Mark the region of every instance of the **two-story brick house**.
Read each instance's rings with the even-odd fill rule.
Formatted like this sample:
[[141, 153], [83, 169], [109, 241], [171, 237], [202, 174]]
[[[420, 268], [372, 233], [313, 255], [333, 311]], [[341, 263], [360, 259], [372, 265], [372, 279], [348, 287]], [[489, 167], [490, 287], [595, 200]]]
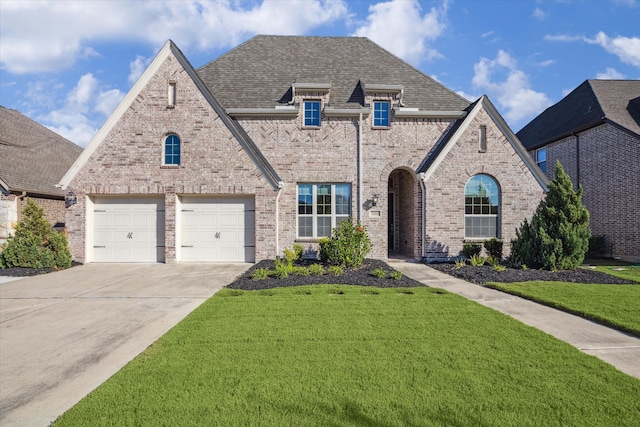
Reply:
[[496, 237], [508, 242], [523, 219], [532, 216], [548, 181], [486, 96], [471, 103], [365, 38], [257, 36], [196, 71], [172, 41], [167, 43], [59, 184], [76, 195], [78, 202], [67, 210], [67, 222], [71, 251], [77, 260], [88, 262], [131, 261], [158, 262], [252, 261], [274, 257], [297, 242], [314, 251], [319, 237], [328, 236], [338, 221], [351, 217], [364, 223], [374, 245], [371, 256], [383, 259], [396, 252], [414, 258], [445, 258], [458, 255], [464, 242]]
[[632, 260], [640, 260], [640, 216], [637, 209], [640, 204], [640, 80], [587, 80], [556, 104], [547, 109], [517, 133], [519, 138], [549, 177], [555, 173], [556, 161], [560, 162], [576, 187], [583, 186], [583, 202], [589, 211], [592, 235], [605, 237], [605, 254]]

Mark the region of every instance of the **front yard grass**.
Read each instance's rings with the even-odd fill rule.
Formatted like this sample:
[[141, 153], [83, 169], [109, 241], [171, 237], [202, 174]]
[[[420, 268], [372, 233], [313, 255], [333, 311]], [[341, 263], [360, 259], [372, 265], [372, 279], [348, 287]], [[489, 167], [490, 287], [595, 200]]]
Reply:
[[638, 425], [640, 414], [640, 382], [592, 356], [509, 317], [458, 296], [433, 288], [379, 288], [352, 286], [322, 285], [252, 291], [223, 289], [59, 419], [54, 426], [103, 425], [328, 426], [436, 426], [440, 425], [589, 426]]
[[639, 285], [581, 284], [563, 282], [543, 281], [535, 281], [519, 283], [487, 283], [486, 286], [541, 303], [571, 313], [575, 314], [634, 335], [640, 337], [640, 267], [629, 263], [606, 260], [589, 260], [586, 264], [592, 267], [586, 267], [628, 280], [638, 282]]

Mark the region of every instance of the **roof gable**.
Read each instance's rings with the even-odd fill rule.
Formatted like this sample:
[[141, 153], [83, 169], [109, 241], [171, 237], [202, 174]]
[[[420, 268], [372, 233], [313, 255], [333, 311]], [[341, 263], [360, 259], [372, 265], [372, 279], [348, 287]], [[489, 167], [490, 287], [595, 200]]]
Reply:
[[82, 148], [63, 137], [15, 110], [11, 110], [0, 106], [0, 182], [10, 191], [25, 191], [32, 193], [45, 195], [62, 196], [63, 192], [56, 188], [55, 185], [81, 153]]
[[281, 181], [277, 173], [236, 121], [229, 117], [213, 94], [207, 88], [186, 58], [173, 42], [169, 39], [148, 67], [94, 137], [82, 153], [60, 181], [58, 186], [64, 189], [68, 186], [77, 174], [87, 162], [98, 147], [116, 125], [120, 119], [157, 72], [168, 57], [173, 56], [180, 64], [210, 105], [233, 135], [274, 189], [278, 188]]
[[640, 135], [640, 112], [635, 107], [634, 99], [640, 98], [640, 80], [586, 80], [559, 102], [548, 108], [517, 133], [518, 137], [528, 149], [533, 149], [551, 142], [565, 137], [573, 133], [602, 123], [607, 120], [625, 128], [634, 133]]
[[197, 72], [226, 109], [243, 108], [271, 108], [291, 102], [293, 83], [330, 84], [330, 106], [335, 109], [360, 108], [364, 103], [364, 86], [369, 85], [395, 85], [403, 87], [403, 102], [405, 106], [432, 111], [460, 111], [467, 107], [470, 102], [366, 38], [352, 37], [261, 36], [253, 38], [202, 67]]
[[484, 109], [495, 124], [505, 137], [519, 157], [527, 167], [535, 178], [541, 187], [546, 191], [549, 180], [535, 163], [515, 134], [511, 130], [488, 97], [485, 95], [468, 107], [468, 113], [465, 118], [457, 121], [451, 127], [428, 155], [416, 172], [421, 173], [424, 179], [428, 179], [441, 164], [444, 160], [451, 149], [460, 139], [479, 112]]

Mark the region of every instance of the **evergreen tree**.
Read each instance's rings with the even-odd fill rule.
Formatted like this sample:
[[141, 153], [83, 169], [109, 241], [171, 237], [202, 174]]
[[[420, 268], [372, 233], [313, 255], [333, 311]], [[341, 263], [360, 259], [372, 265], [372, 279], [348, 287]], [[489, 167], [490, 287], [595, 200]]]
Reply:
[[0, 254], [0, 267], [54, 268], [63, 269], [71, 266], [71, 255], [69, 251], [66, 236], [54, 230], [44, 217], [44, 209], [28, 198], [23, 211], [23, 219], [16, 227], [15, 234], [8, 237], [7, 242], [2, 246]]
[[582, 203], [582, 186], [577, 191], [573, 191], [573, 184], [559, 162], [557, 162], [554, 179], [549, 183], [549, 190], [538, 206], [530, 222], [525, 219], [512, 242], [512, 256], [529, 267], [553, 270], [565, 270], [577, 268], [582, 262], [588, 249], [589, 241], [591, 234], [589, 224], [589, 213]]

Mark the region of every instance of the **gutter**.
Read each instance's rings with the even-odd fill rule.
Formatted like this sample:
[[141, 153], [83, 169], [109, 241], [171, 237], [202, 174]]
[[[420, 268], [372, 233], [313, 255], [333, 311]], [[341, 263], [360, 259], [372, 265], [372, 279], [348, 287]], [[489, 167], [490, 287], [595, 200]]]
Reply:
[[357, 216], [358, 222], [362, 223], [362, 200], [363, 196], [362, 181], [362, 146], [363, 128], [362, 124], [363, 120], [363, 114], [361, 113], [359, 114], [358, 131], [358, 145], [357, 150], [358, 154], [357, 165], [358, 174], [357, 178], [358, 190], [358, 197], [357, 201], [358, 203]]

